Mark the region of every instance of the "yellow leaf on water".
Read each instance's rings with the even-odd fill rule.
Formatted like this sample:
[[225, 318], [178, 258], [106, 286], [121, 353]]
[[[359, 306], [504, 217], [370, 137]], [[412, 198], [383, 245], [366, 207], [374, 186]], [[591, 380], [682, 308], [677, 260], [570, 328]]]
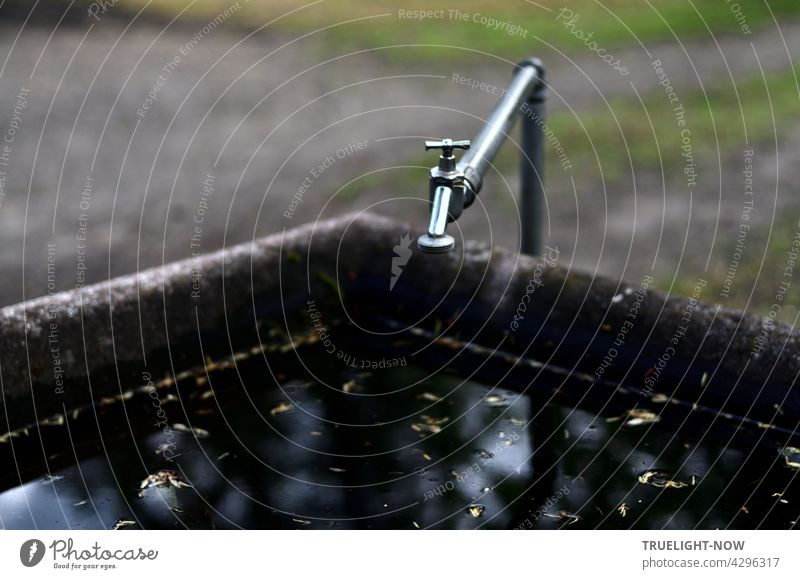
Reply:
[[288, 412], [294, 409], [294, 405], [290, 403], [282, 402], [274, 406], [270, 411], [270, 415], [274, 416], [280, 414]]

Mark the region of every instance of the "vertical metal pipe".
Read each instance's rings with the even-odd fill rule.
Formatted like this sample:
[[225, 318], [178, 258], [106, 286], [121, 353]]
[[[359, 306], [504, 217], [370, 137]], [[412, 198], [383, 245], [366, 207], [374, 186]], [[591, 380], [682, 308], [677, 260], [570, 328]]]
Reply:
[[520, 198], [521, 224], [521, 252], [532, 256], [539, 255], [543, 248], [544, 203], [543, 176], [544, 162], [544, 135], [543, 130], [546, 90], [543, 86], [532, 94], [530, 99], [521, 109], [522, 119], [521, 185]]

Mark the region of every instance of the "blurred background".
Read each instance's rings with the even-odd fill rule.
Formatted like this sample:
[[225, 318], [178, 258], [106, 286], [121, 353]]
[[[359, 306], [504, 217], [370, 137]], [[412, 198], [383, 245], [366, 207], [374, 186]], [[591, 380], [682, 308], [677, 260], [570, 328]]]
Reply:
[[[568, 6], [552, 0], [372, 1], [210, 0], [0, 1], [0, 266], [5, 274], [0, 289], [2, 305], [134, 272], [346, 212], [371, 210], [426, 227], [427, 170], [437, 157], [424, 151], [423, 138], [474, 138], [521, 59], [537, 55], [547, 66], [550, 94], [547, 106], [547, 244], [559, 247], [561, 264], [635, 283], [650, 274], [660, 289], [690, 295], [699, 278], [709, 281], [700, 298], [762, 314], [769, 312], [783, 281], [791, 281], [794, 239], [799, 229], [800, 91], [794, 61], [800, 53], [800, 4], [795, 0], [572, 0]], [[456, 235], [517, 248], [519, 233], [517, 206], [519, 152], [509, 140], [477, 202], [459, 221]], [[778, 317], [792, 323], [798, 309], [784, 302]]]

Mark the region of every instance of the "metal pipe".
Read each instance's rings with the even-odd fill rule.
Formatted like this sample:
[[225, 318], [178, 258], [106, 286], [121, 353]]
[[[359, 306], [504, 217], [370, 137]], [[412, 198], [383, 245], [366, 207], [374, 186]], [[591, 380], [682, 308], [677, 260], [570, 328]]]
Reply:
[[522, 135], [520, 200], [521, 222], [521, 235], [520, 244], [521, 252], [530, 255], [540, 255], [543, 249], [544, 195], [544, 142], [543, 125], [546, 90], [542, 84], [522, 106]]
[[520, 64], [512, 81], [477, 137], [472, 141], [470, 150], [462, 157], [457, 166], [457, 170], [465, 176], [475, 194], [480, 191], [483, 179], [497, 153], [510, 132], [516, 117], [542, 80], [542, 67], [538, 60], [530, 59]]

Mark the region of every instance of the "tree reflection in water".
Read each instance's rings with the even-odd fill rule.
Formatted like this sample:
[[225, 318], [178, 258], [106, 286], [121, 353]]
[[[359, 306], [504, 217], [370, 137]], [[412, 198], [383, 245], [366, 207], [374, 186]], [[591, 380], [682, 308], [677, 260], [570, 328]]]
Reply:
[[[36, 431], [7, 439], [3, 455], [6, 491], [0, 494], [0, 519], [4, 528], [109, 528], [121, 521], [135, 521], [131, 528], [510, 528], [702, 528], [763, 526], [785, 528], [791, 525], [790, 498], [795, 495], [794, 472], [772, 452], [760, 447], [744, 449], [698, 436], [681, 435], [659, 422], [626, 426], [626, 420], [543, 403], [451, 374], [402, 365], [374, 371], [351, 368], [316, 344], [293, 351], [256, 356], [210, 374], [189, 377], [158, 392], [171, 425], [186, 425], [171, 438], [177, 458], [171, 462], [158, 454], [165, 434], [154, 427], [152, 398], [142, 393], [117, 404], [67, 417], [64, 423], [41, 426], [52, 477], [14, 477], [23, 458], [43, 453]], [[140, 490], [140, 482], [150, 474], [169, 469], [191, 486], [184, 489], [169, 483]], [[651, 469], [667, 472], [677, 484], [666, 488], [640, 483], [639, 476]]]

